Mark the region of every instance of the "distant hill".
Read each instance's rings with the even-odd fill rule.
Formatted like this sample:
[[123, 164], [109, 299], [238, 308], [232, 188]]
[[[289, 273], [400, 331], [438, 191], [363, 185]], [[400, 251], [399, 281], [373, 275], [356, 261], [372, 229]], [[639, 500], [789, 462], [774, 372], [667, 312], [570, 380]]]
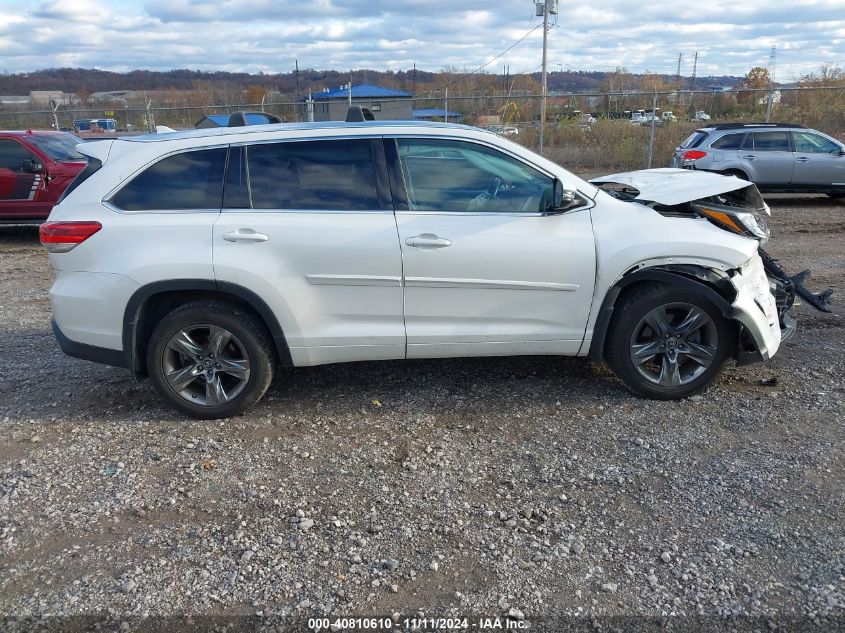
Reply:
[[[259, 86], [293, 96], [297, 91], [297, 77], [295, 73], [269, 74], [234, 73], [221, 71], [207, 72], [184, 69], [165, 71], [137, 70], [125, 73], [79, 68], [58, 68], [41, 70], [29, 73], [0, 74], [0, 95], [25, 95], [34, 90], [57, 90], [78, 94], [117, 90], [154, 91], [173, 90], [193, 90], [199, 87], [232, 89]], [[423, 93], [460, 78], [462, 72], [436, 73], [420, 70], [389, 71], [355, 70], [353, 76], [353, 83], [372, 83], [409, 91]], [[548, 73], [548, 88], [550, 92], [593, 92], [606, 89], [612, 73], [602, 72], [568, 71]], [[299, 74], [298, 81], [300, 94], [339, 86], [349, 81], [349, 71], [302, 69]], [[733, 86], [741, 77], [722, 76], [718, 77], [698, 77], [696, 87], [721, 86]], [[505, 78], [501, 75], [475, 75], [473, 81], [485, 81], [494, 86], [505, 86]], [[627, 74], [624, 89], [637, 88], [643, 75]], [[676, 78], [672, 75], [659, 75], [664, 83], [673, 83]], [[540, 73], [532, 73], [531, 79], [540, 82]], [[683, 78], [687, 88], [691, 83], [690, 78]]]

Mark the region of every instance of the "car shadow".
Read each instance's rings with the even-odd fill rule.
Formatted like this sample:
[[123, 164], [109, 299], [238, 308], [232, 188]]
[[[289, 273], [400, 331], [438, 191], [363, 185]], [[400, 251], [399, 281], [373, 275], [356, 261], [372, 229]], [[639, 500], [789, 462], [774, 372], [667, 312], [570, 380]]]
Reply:
[[0, 224], [0, 245], [19, 246], [37, 246], [40, 244], [39, 239], [39, 230], [38, 226], [26, 225], [6, 225]]

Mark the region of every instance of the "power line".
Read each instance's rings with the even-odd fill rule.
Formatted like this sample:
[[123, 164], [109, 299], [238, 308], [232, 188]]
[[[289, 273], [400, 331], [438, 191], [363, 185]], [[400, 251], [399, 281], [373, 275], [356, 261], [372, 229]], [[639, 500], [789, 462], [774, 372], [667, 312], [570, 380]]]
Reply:
[[534, 32], [544, 25], [540, 24], [534, 27], [530, 30], [521, 38], [505, 50], [474, 70], [461, 76], [457, 79], [441, 87], [429, 91], [429, 94], [443, 90], [444, 90], [461, 82], [478, 73], [498, 59], [502, 57], [530, 36]]

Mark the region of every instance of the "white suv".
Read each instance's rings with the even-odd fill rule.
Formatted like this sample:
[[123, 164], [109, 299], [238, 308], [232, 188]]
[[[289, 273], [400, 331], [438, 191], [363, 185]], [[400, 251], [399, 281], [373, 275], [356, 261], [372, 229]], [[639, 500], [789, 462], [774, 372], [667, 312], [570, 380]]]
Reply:
[[775, 301], [780, 281], [767, 279], [757, 246], [768, 235], [761, 216], [769, 211], [753, 185], [732, 177], [678, 170], [652, 170], [608, 177], [609, 193], [505, 138], [474, 128], [447, 124], [368, 121], [357, 123], [288, 124], [199, 130], [102, 141], [78, 146], [91, 160], [40, 231], [57, 276], [50, 292], [56, 338], [69, 355], [127, 368], [138, 376], [149, 375], [160, 393], [180, 410], [205, 419], [242, 413], [265, 393], [277, 367], [382, 359], [515, 355], [587, 356], [606, 361], [634, 393], [661, 399], [682, 398], [706, 388], [729, 356], [741, 362], [772, 357], [789, 327], [788, 301]]

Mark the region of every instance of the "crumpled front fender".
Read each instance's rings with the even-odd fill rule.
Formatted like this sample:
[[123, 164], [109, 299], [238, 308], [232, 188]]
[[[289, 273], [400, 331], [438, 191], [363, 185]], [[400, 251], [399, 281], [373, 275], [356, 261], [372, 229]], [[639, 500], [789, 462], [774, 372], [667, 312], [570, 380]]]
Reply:
[[748, 262], [735, 271], [730, 280], [736, 291], [736, 297], [732, 305], [734, 318], [741, 323], [753, 340], [762, 360], [768, 360], [779, 350], [782, 337], [775, 298], [772, 293], [762, 260], [759, 254], [755, 253]]

